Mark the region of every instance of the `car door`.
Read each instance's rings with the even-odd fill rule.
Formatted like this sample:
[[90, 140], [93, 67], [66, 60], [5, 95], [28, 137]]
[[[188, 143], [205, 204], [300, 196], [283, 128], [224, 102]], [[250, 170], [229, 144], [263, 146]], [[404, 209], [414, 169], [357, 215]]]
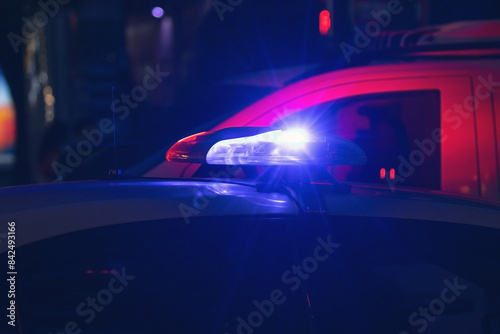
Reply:
[[480, 191], [481, 196], [487, 198], [496, 200], [500, 200], [500, 160], [499, 153], [500, 141], [499, 137], [500, 125], [500, 116], [499, 112], [500, 108], [500, 95], [499, 91], [500, 81], [500, 73], [497, 69], [500, 65], [499, 61], [492, 60], [485, 62], [486, 68], [472, 73], [474, 89], [474, 97], [476, 102], [475, 109], [475, 115], [477, 131], [478, 150]]

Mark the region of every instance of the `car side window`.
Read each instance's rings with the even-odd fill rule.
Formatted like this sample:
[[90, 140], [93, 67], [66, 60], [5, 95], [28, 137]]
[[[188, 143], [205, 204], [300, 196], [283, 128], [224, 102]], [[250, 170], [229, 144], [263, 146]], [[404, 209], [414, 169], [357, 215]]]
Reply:
[[440, 95], [438, 90], [423, 90], [421, 91], [395, 92], [357, 96], [326, 102], [293, 114], [277, 122], [276, 125], [284, 127], [303, 127], [311, 129], [315, 132], [338, 136], [353, 141], [364, 150], [368, 158], [367, 165], [360, 167], [335, 167], [334, 174], [339, 180], [369, 183], [396, 185], [435, 189], [441, 189], [441, 168], [440, 159], [441, 143], [428, 138], [430, 133], [440, 128]]

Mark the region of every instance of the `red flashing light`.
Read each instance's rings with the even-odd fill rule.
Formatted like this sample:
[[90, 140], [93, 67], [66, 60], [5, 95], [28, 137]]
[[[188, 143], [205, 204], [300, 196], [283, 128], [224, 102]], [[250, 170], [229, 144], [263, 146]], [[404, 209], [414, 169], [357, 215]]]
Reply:
[[328, 10], [324, 10], [320, 12], [319, 19], [319, 31], [321, 35], [326, 35], [330, 29], [331, 27], [331, 18], [330, 13]]
[[170, 148], [166, 154], [166, 160], [171, 161], [169, 162], [175, 161], [180, 162], [178, 161], [186, 160], [193, 146], [200, 142], [203, 138], [207, 136], [211, 132], [201, 132], [196, 134], [189, 136], [180, 140]]
[[393, 180], [395, 179], [395, 169], [391, 169], [390, 172], [390, 179]]

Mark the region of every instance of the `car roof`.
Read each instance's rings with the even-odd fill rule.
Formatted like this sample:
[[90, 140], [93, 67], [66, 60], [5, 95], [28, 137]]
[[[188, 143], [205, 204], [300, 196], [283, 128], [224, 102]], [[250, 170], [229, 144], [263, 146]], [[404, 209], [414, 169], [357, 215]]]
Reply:
[[493, 73], [500, 72], [500, 52], [499, 57], [491, 59], [477, 59], [473, 61], [469, 59], [442, 60], [434, 59], [423, 61], [369, 65], [337, 70], [314, 76], [292, 84], [259, 100], [216, 126], [212, 131], [232, 126], [243, 126], [247, 124], [260, 125], [251, 123], [263, 113], [300, 96], [328, 87], [359, 82], [366, 82], [374, 80], [393, 80], [413, 78], [431, 78], [437, 76], [448, 76], [471, 75], [478, 73]]
[[[169, 180], [140, 179], [136, 180], [72, 182], [4, 188], [0, 189], [0, 221], [15, 221], [18, 229], [23, 229], [16, 236], [16, 245], [20, 246], [62, 234], [99, 227], [139, 221], [148, 221], [168, 219], [184, 219], [185, 224], [190, 225], [190, 219], [211, 216], [297, 216], [301, 214], [296, 205], [296, 200], [282, 193], [258, 191], [253, 184], [222, 182], [211, 180]], [[335, 191], [331, 185], [319, 185], [315, 187], [321, 193], [326, 205], [328, 215], [397, 218], [439, 221], [474, 225], [500, 229], [500, 203], [458, 196], [445, 195], [439, 192], [400, 190], [391, 190], [390, 188], [354, 185], [350, 192]], [[5, 251], [6, 243], [0, 245], [0, 252]]]

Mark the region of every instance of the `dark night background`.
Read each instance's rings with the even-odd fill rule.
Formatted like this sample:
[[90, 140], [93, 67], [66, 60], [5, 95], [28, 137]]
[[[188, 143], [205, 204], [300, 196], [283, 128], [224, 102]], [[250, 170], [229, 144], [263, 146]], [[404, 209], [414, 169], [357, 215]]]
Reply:
[[[38, 182], [50, 182], [53, 178], [50, 162], [57, 158], [61, 145], [78, 142], [82, 129], [93, 130], [103, 118], [111, 117], [111, 89], [115, 86], [115, 98], [128, 94], [138, 85], [142, 85], [148, 68], [159, 68], [169, 74], [158, 87], [150, 91], [145, 99], [129, 111], [130, 115], [116, 124], [119, 156], [124, 165], [140, 162], [143, 145], [161, 148], [196, 128], [200, 128], [214, 120], [236, 111], [276, 89], [273, 85], [252, 86], [238, 89], [228, 84], [228, 79], [286, 67], [320, 64], [325, 68], [333, 69], [347, 66], [338, 46], [343, 41], [351, 43], [355, 26], [362, 27], [371, 9], [378, 10], [386, 6], [386, 1], [282, 0], [278, 1], [256, 0], [171, 0], [106, 0], [64, 0], [30, 42], [20, 45], [20, 51], [16, 53], [8, 37], [10, 32], [22, 36], [23, 18], [31, 19], [42, 9], [38, 0], [1, 1], [0, 8], [0, 64], [11, 90], [16, 110], [17, 123], [16, 166], [0, 169], [0, 186]], [[465, 1], [445, 0], [402, 0], [401, 4], [407, 7], [402, 15], [397, 15], [387, 28], [392, 30], [416, 28], [423, 25], [445, 23], [460, 20], [500, 18], [500, 5], [494, 0]], [[326, 8], [332, 13], [332, 27], [325, 37], [318, 32], [319, 13]], [[152, 15], [153, 7], [160, 7], [165, 11], [160, 19]], [[112, 140], [112, 133], [104, 139], [100, 149], [110, 147]], [[216, 5], [231, 9], [217, 13]], [[51, 0], [41, 0], [48, 5]], [[110, 166], [102, 166], [103, 172]]]

